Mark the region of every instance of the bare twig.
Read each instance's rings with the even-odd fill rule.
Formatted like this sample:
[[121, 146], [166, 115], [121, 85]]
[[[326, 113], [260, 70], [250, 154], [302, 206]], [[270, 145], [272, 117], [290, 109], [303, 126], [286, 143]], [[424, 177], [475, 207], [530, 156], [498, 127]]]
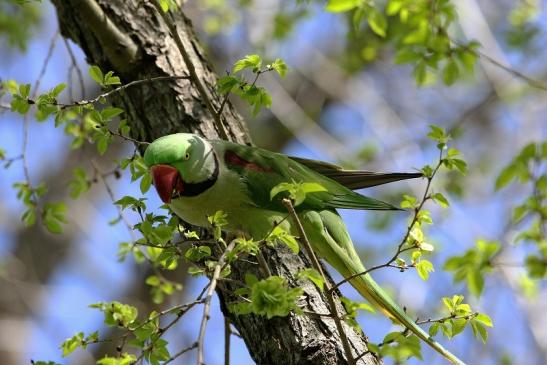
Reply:
[[457, 129], [462, 127], [464, 123], [470, 120], [472, 116], [496, 100], [498, 97], [494, 89], [492, 89], [483, 99], [466, 110], [458, 117], [452, 125], [447, 128], [447, 134], [453, 134]]
[[4, 169], [5, 168], [9, 168], [14, 162], [19, 161], [23, 159], [23, 155], [21, 153], [20, 155], [13, 157], [7, 158], [0, 160], [3, 164]]
[[467, 48], [467, 49], [474, 53], [478, 56], [489, 62], [499, 68], [502, 69], [515, 77], [520, 79], [526, 82], [531, 87], [545, 91], [547, 91], [547, 83], [540, 81], [528, 76], [523, 73], [500, 62], [488, 55], [480, 51]]
[[68, 54], [70, 59], [71, 59], [71, 65], [68, 72], [69, 72], [69, 76], [72, 75], [72, 70], [75, 70], [77, 74], [80, 87], [81, 97], [85, 98], [86, 94], [84, 78], [81, 70], [78, 64], [74, 54], [70, 45], [67, 39], [63, 37], [63, 41]]
[[161, 6], [157, 0], [151, 0], [152, 4], [163, 19], [173, 38], [177, 46], [190, 75], [190, 81], [194, 84], [207, 108], [212, 116], [221, 138], [228, 141], [228, 135], [222, 121], [221, 115], [215, 109], [207, 91], [206, 91], [205, 87], [197, 74], [196, 70], [179, 34], [175, 22], [170, 18], [170, 14], [162, 10]]
[[272, 276], [271, 270], [269, 268], [266, 261], [264, 256], [260, 248], [259, 249], [256, 256], [260, 267], [266, 277]]
[[196, 342], [193, 343], [193, 344], [188, 347], [183, 349], [174, 355], [169, 359], [164, 362], [163, 365], [165, 365], [173, 361], [185, 353], [194, 349], [198, 347], [198, 343]]
[[[23, 126], [23, 137], [21, 157], [23, 169], [24, 176], [33, 197], [35, 205], [36, 210], [38, 202], [38, 197], [35, 191], [31, 182], [30, 175], [27, 158], [27, 150], [29, 134], [29, 125], [30, 121], [29, 117], [29, 113], [27, 112], [24, 117]], [[48, 66], [54, 51], [59, 33], [60, 32], [56, 31], [50, 42], [49, 48], [38, 76], [34, 86], [34, 89], [32, 93], [32, 98], [35, 98], [38, 93], [39, 88]]]
[[[113, 203], [116, 201], [114, 193], [110, 185], [106, 180], [105, 176], [100, 170], [95, 161], [91, 160], [91, 163], [94, 170], [95, 174], [102, 182], [106, 190], [108, 195]], [[119, 205], [114, 204], [115, 205], [119, 215], [131, 237], [133, 244], [138, 240], [133, 230], [133, 226], [129, 220], [125, 215], [123, 211]]]
[[189, 79], [189, 76], [185, 75], [181, 75], [177, 76], [160, 76], [137, 80], [132, 81], [126, 84], [120, 86], [101, 94], [94, 98], [89, 100], [85, 100], [77, 101], [73, 103], [65, 104], [58, 103], [54, 104], [60, 106], [63, 110], [69, 107], [80, 106], [89, 104], [93, 104], [97, 102], [101, 99], [106, 98], [114, 94], [122, 91], [131, 87], [147, 83], [151, 83], [161, 81], [168, 81], [184, 79]]
[[283, 199], [283, 203], [291, 216], [297, 229], [302, 244], [311, 261], [312, 265], [322, 276], [326, 290], [325, 292], [330, 307], [331, 317], [334, 319], [349, 365], [355, 365], [355, 362], [347, 336], [345, 332], [340, 318], [338, 314], [331, 285], [325, 275], [317, 257], [315, 254], [307, 237], [301, 222], [290, 199]]
[[204, 303], [204, 307], [203, 314], [201, 322], [199, 335], [198, 340], [198, 356], [197, 365], [204, 365], [204, 342], [207, 323], [210, 317], [210, 310], [212, 297], [216, 288], [217, 284], [219, 278], [223, 267], [226, 260], [227, 254], [232, 251], [235, 246], [235, 240], [232, 240], [223, 253], [220, 257], [216, 265], [205, 296]]
[[133, 143], [138, 146], [141, 145], [148, 145], [151, 143], [149, 142], [136, 140], [136, 139], [126, 136], [125, 136], [118, 132], [114, 131], [110, 129], [107, 129], [109, 134], [115, 136], [116, 136], [124, 140], [129, 141]]

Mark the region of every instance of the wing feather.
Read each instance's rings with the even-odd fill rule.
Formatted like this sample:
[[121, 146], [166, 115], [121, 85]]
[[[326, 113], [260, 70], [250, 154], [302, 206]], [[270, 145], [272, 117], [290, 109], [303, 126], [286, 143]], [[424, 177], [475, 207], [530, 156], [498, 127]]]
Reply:
[[354, 190], [376, 186], [397, 181], [422, 177], [423, 173], [382, 173], [363, 170], [346, 170], [337, 165], [321, 161], [290, 156], [289, 158], [341, 184], [350, 189]]
[[[247, 146], [224, 141], [212, 142], [217, 152], [224, 161], [227, 167], [238, 174], [248, 187], [250, 198], [256, 206], [279, 211], [285, 211], [285, 207], [282, 205], [280, 197], [270, 200], [270, 190], [281, 182], [315, 182], [325, 187], [327, 191], [307, 194], [305, 201], [298, 208], [299, 210], [312, 209], [336, 209], [397, 210], [393, 205], [356, 193], [335, 180], [285, 155], [254, 147]], [[324, 163], [325, 166], [336, 166]]]

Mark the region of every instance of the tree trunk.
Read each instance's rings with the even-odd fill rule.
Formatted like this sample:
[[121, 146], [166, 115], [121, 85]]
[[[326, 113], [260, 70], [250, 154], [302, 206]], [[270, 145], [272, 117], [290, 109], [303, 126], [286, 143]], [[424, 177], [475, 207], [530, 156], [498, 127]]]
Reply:
[[[122, 83], [159, 76], [177, 76], [188, 74], [186, 66], [162, 19], [151, 4], [147, 1], [99, 0], [53, 0], [63, 36], [70, 38], [82, 48], [89, 64], [97, 65], [104, 71], [113, 71], [122, 78]], [[235, 300], [230, 294], [230, 285], [223, 285], [218, 292], [223, 312], [235, 326], [245, 341], [253, 359], [259, 364], [347, 364], [340, 339], [334, 322], [331, 318], [312, 315], [296, 315], [268, 320], [263, 317], [252, 315], [235, 316], [226, 309], [226, 304]], [[124, 109], [134, 138], [151, 141], [160, 136], [181, 131], [189, 131], [217, 139], [219, 135], [212, 117], [195, 88], [188, 80], [172, 80], [143, 84], [126, 90], [115, 97], [112, 102]], [[328, 306], [325, 299], [311, 283], [295, 280], [296, 273], [310, 264], [303, 254], [296, 256], [284, 248], [264, 251], [272, 274], [285, 276], [291, 285], [298, 285], [304, 288], [306, 309], [320, 313], [328, 313]], [[222, 100], [214, 90], [216, 76], [208, 64], [206, 56], [199, 45], [191, 23], [180, 10], [174, 13], [174, 19], [181, 38], [196, 70], [217, 110]], [[251, 143], [240, 115], [227, 102], [223, 114], [223, 120], [230, 138], [240, 143]], [[353, 349], [354, 358], [366, 351], [366, 339], [363, 333], [344, 325]], [[232, 274], [235, 279], [241, 280], [247, 272], [253, 272], [259, 277], [256, 266], [237, 262], [232, 266]], [[358, 364], [377, 364], [378, 360], [368, 353], [359, 360]], [[343, 314], [343, 309], [338, 301], [339, 312]]]

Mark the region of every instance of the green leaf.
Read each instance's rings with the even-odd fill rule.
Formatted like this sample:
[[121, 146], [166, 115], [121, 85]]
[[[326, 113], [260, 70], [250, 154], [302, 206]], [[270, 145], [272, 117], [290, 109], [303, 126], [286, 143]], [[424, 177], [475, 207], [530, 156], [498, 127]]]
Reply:
[[48, 231], [52, 233], [59, 234], [63, 232], [63, 227], [62, 229], [61, 223], [67, 223], [66, 216], [67, 208], [65, 204], [61, 202], [53, 203], [49, 202], [44, 205], [42, 212], [42, 221]]
[[231, 93], [234, 88], [243, 83], [242, 79], [238, 77], [230, 75], [220, 77], [217, 82], [217, 87], [220, 93], [225, 95], [226, 94]]
[[150, 275], [152, 276], [148, 276], [145, 282], [147, 285], [154, 286], [159, 286], [161, 283], [160, 279], [155, 275]]
[[399, 49], [396, 54], [394, 59], [394, 63], [398, 64], [413, 63], [421, 59], [422, 58], [420, 54], [415, 52], [413, 48], [408, 47], [404, 47], [406, 48]]
[[346, 12], [353, 9], [359, 5], [360, 5], [361, 1], [359, 0], [328, 0], [328, 1], [325, 8], [326, 11], [335, 13], [340, 12]]
[[423, 62], [418, 62], [415, 66], [413, 72], [416, 84], [419, 86], [424, 85], [427, 77], [427, 73], [426, 64]]
[[111, 357], [105, 356], [104, 358], [97, 360], [97, 365], [131, 365], [135, 363], [137, 359], [136, 355], [124, 353], [121, 357]]
[[246, 253], [251, 255], [255, 255], [258, 253], [259, 249], [259, 242], [255, 241], [251, 239], [247, 239], [242, 237], [239, 237], [234, 240], [236, 244], [232, 252], [235, 255], [239, 253]]
[[25, 227], [30, 227], [34, 225], [36, 221], [36, 212], [34, 208], [30, 208], [25, 211], [22, 216], [21, 219]]
[[201, 245], [203, 246], [198, 246], [189, 248], [185, 253], [185, 258], [190, 261], [197, 262], [201, 261], [205, 258], [207, 258], [211, 256], [211, 248], [207, 246]]
[[473, 320], [481, 323], [486, 326], [491, 327], [493, 327], [493, 323], [491, 318], [487, 315], [483, 313], [479, 313]]
[[475, 321], [471, 321], [471, 326], [475, 337], [480, 337], [483, 343], [486, 343], [488, 337], [488, 333], [484, 327], [480, 322]]
[[273, 200], [273, 198], [282, 192], [289, 191], [292, 187], [293, 184], [285, 182], [284, 182], [275, 186], [270, 192], [270, 200]]
[[372, 31], [381, 37], [385, 37], [388, 24], [385, 16], [374, 8], [370, 8], [367, 19], [370, 27]]
[[283, 317], [287, 316], [291, 311], [298, 310], [297, 299], [302, 295], [303, 290], [299, 288], [289, 288], [285, 278], [278, 276], [271, 276], [266, 279], [258, 281], [254, 278], [253, 283], [249, 282], [246, 275], [246, 281], [250, 288], [249, 298], [250, 302], [246, 302], [238, 303], [231, 308], [238, 314], [243, 314], [252, 313], [270, 318], [278, 316]]
[[102, 72], [98, 66], [92, 65], [94, 66], [90, 66], [89, 70], [89, 74], [94, 81], [98, 84], [102, 86], [103, 85], [104, 77], [103, 73]]
[[284, 182], [275, 186], [270, 192], [270, 198], [272, 201], [274, 197], [283, 192], [288, 192], [289, 197], [293, 200], [294, 206], [298, 206], [305, 201], [307, 194], [312, 193], [321, 192], [327, 190], [323, 186], [317, 183], [295, 183], [297, 182], [290, 183]]
[[403, 195], [403, 200], [400, 204], [401, 208], [406, 209], [413, 209], [417, 207], [417, 200], [415, 197], [408, 195], [404, 194], [406, 195]]
[[425, 281], [429, 279], [429, 273], [434, 271], [434, 269], [433, 265], [430, 261], [422, 259], [423, 260], [421, 260], [415, 264], [416, 269], [421, 279]]
[[21, 84], [19, 87], [19, 95], [23, 98], [27, 99], [30, 95], [30, 89], [31, 85], [29, 84]]
[[278, 58], [269, 66], [278, 73], [282, 78], [285, 77], [286, 74], [288, 70], [288, 67], [285, 62], [281, 59]]
[[429, 331], [428, 331], [430, 336], [435, 336], [437, 334], [440, 327], [440, 323], [436, 322], [430, 326]]
[[464, 318], [457, 318], [459, 319], [454, 319], [450, 320], [451, 327], [451, 337], [453, 337], [461, 333], [465, 328], [468, 322], [468, 320]]
[[127, 208], [130, 208], [135, 211], [144, 211], [146, 210], [146, 206], [144, 202], [147, 198], [142, 198], [138, 199], [131, 196], [125, 196], [120, 199], [114, 202], [115, 205], [120, 205], [123, 211]]
[[119, 108], [113, 107], [107, 107], [107, 108], [102, 109], [100, 113], [103, 121], [108, 121], [118, 115], [122, 114], [124, 111], [124, 110]]
[[517, 177], [517, 173], [518, 171], [513, 164], [510, 164], [501, 171], [496, 180], [495, 185], [495, 190], [499, 190], [503, 188], [508, 185], [511, 181]]
[[120, 85], [121, 83], [121, 81], [119, 77], [117, 76], [113, 76], [113, 71], [108, 71], [104, 77], [104, 85]]
[[217, 241], [220, 237], [220, 229], [224, 227], [228, 224], [227, 214], [221, 210], [217, 211], [216, 211], [214, 215], [210, 216], [207, 217], [209, 223], [210, 223], [213, 228], [218, 228], [218, 232], [215, 234], [215, 238]]
[[274, 228], [270, 234], [266, 239], [266, 241], [272, 242], [277, 240], [281, 242], [289, 247], [293, 253], [298, 254], [299, 252], [299, 245], [295, 237], [288, 232], [279, 225]]
[[158, 0], [161, 8], [164, 13], [165, 11], [165, 13], [172, 9], [172, 10], [176, 10], [177, 9], [177, 5], [176, 0]]
[[74, 177], [72, 181], [69, 182], [70, 195], [72, 199], [77, 199], [81, 194], [86, 192], [90, 189], [91, 183], [87, 176], [85, 171], [81, 168], [75, 168], [73, 172]]
[[239, 72], [247, 68], [252, 68], [253, 72], [257, 72], [260, 68], [262, 63], [262, 60], [260, 56], [256, 54], [251, 54], [253, 55], [247, 55], [242, 59], [237, 61], [234, 65], [232, 72], [235, 73]]
[[395, 15], [402, 9], [405, 0], [390, 0], [387, 5], [386, 10], [386, 14], [390, 16]]
[[136, 308], [132, 306], [115, 301], [111, 302], [101, 302], [89, 305], [91, 306], [89, 307], [98, 309], [103, 312], [105, 316], [104, 323], [109, 326], [115, 326], [127, 328], [130, 324], [134, 323], [138, 316], [138, 312]]
[[84, 343], [84, 332], [80, 332], [67, 339], [62, 343], [60, 347], [62, 350], [62, 356], [65, 357], [72, 353], [73, 352]]
[[152, 183], [152, 178], [151, 174], [144, 174], [140, 182], [140, 189], [141, 193], [145, 194], [150, 188]]
[[340, 298], [349, 316], [356, 317], [357, 313], [356, 314], [357, 310], [362, 310], [367, 311], [371, 313], [375, 313], [376, 312], [374, 308], [375, 307], [373, 307], [367, 303], [354, 301], [346, 297], [342, 297]]
[[449, 202], [448, 201], [444, 195], [440, 193], [436, 193], [431, 195], [431, 198], [444, 208], [446, 208], [449, 206]]
[[467, 284], [470, 292], [477, 297], [481, 295], [484, 285], [484, 277], [482, 273], [480, 271], [476, 270], [477, 271], [470, 271], [467, 276]]
[[439, 144], [443, 144], [443, 148], [446, 143], [450, 138], [449, 136], [444, 129], [438, 126], [434, 125], [430, 125], [429, 128], [430, 128], [430, 132], [428, 133], [427, 137], [439, 143]]
[[443, 80], [446, 85], [451, 85], [456, 81], [459, 76], [459, 68], [457, 63], [455, 59], [451, 58], [447, 63], [444, 68], [443, 71]]
[[322, 292], [324, 289], [324, 280], [321, 274], [316, 270], [312, 268], [307, 268], [299, 271], [296, 277], [298, 279], [303, 280], [301, 279], [306, 279], [312, 281]]

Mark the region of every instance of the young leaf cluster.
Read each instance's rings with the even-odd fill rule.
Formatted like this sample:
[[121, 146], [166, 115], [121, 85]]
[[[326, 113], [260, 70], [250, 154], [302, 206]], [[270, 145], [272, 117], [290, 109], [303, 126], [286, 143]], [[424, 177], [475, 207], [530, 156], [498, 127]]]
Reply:
[[[277, 59], [270, 63], [263, 66], [263, 60], [259, 55], [253, 54], [246, 56], [242, 59], [235, 62], [231, 74], [222, 77], [218, 80], [217, 85], [219, 92], [227, 98], [230, 93], [236, 94], [239, 97], [253, 107], [252, 113], [255, 117], [263, 107], [269, 108], [271, 105], [271, 97], [265, 88], [256, 85], [260, 75], [266, 72], [274, 71], [284, 78], [288, 68], [283, 60]], [[252, 82], [247, 81], [240, 73], [245, 70], [250, 70], [254, 77]]]
[[[410, 63], [414, 66], [413, 74], [418, 85], [431, 84], [439, 75], [447, 86], [460, 79], [465, 72], [472, 73], [478, 56], [477, 52], [478, 42], [459, 43], [453, 42], [449, 34], [449, 30], [456, 19], [456, 12], [452, 3], [448, 0], [389, 0], [385, 8], [381, 8], [379, 4], [363, 0], [328, 0], [325, 10], [331, 12], [352, 12], [352, 25], [358, 32], [364, 23], [369, 27], [373, 34], [380, 38], [393, 43], [396, 49], [395, 63], [401, 64]], [[362, 56], [367, 58], [365, 51]]]
[[285, 317], [292, 311], [299, 313], [300, 309], [297, 305], [297, 299], [302, 295], [303, 290], [299, 288], [289, 288], [286, 279], [280, 276], [271, 276], [262, 280], [258, 280], [252, 273], [245, 276], [246, 287], [236, 290], [235, 294], [242, 296], [247, 300], [232, 305], [232, 310], [239, 315], [251, 313], [269, 318], [278, 316]]
[[284, 182], [279, 184], [274, 187], [270, 192], [270, 199], [272, 200], [278, 195], [282, 193], [287, 193], [282, 195], [281, 199], [288, 197], [292, 200], [295, 207], [301, 204], [305, 201], [307, 194], [319, 192], [326, 191], [326, 188], [321, 185], [317, 183], [305, 182], [294, 182], [294, 181], [290, 183]]
[[454, 282], [466, 281], [469, 291], [478, 298], [481, 294], [484, 287], [484, 276], [492, 270], [493, 266], [492, 260], [499, 250], [500, 246], [498, 242], [479, 239], [476, 243], [476, 247], [468, 250], [462, 256], [455, 256], [451, 257], [446, 261], [443, 270], [454, 272]]
[[474, 336], [480, 337], [484, 344], [489, 336], [485, 327], [494, 327], [491, 318], [487, 315], [483, 313], [473, 312], [469, 304], [463, 303], [464, 296], [460, 295], [455, 295], [451, 298], [447, 297], [443, 297], [443, 303], [450, 316], [435, 321], [429, 328], [429, 334], [434, 337], [440, 329], [448, 339], [450, 339], [459, 334], [469, 325], [471, 326]]
[[546, 237], [547, 227], [547, 176], [545, 172], [547, 165], [547, 141], [539, 143], [531, 143], [525, 146], [499, 174], [495, 183], [496, 190], [502, 189], [515, 181], [522, 185], [527, 185], [531, 186], [531, 191], [522, 203], [513, 208], [512, 219], [514, 224], [523, 227], [515, 239], [516, 243], [523, 242], [532, 244], [537, 248], [537, 252], [529, 254], [524, 261], [530, 278], [541, 279], [547, 277], [547, 242]]

